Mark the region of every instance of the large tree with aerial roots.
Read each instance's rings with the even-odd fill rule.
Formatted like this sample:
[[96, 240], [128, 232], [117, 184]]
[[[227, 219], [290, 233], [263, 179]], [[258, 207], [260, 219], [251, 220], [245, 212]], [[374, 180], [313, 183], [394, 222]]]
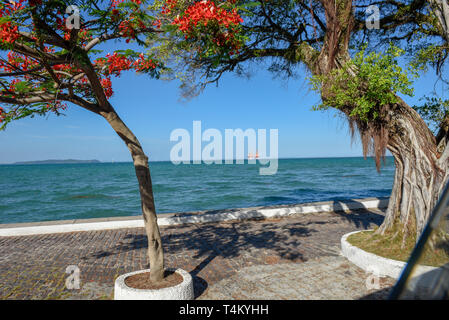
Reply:
[[[259, 68], [265, 62], [275, 75], [286, 77], [307, 73], [312, 87], [320, 94], [322, 103], [316, 109], [335, 109], [347, 119], [352, 133], [360, 136], [364, 155], [373, 155], [379, 171], [387, 150], [393, 155], [396, 167], [394, 182], [385, 220], [377, 232], [383, 234], [399, 226], [405, 240], [420, 234], [449, 176], [449, 133], [448, 102], [440, 98], [432, 98], [422, 107], [409, 106], [399, 95], [413, 95], [412, 81], [430, 61], [441, 71], [449, 51], [447, 36], [448, 17], [446, 0], [382, 0], [378, 1], [324, 0], [206, 1], [155, 1], [154, 8], [169, 4], [169, 8], [160, 14], [160, 21], [176, 20], [184, 27], [176, 33], [161, 35], [154, 44], [153, 51], [160, 53], [165, 63], [179, 66], [173, 75], [184, 80], [183, 91], [186, 96], [196, 95], [209, 83], [217, 83], [226, 71], [245, 75], [255, 63]], [[209, 26], [198, 12], [216, 13], [230, 3], [234, 5], [243, 20], [225, 33], [218, 28], [219, 20]], [[413, 62], [404, 69], [401, 56], [413, 53]], [[225, 41], [234, 50], [223, 50], [213, 45]], [[195, 21], [183, 22], [194, 17]]]

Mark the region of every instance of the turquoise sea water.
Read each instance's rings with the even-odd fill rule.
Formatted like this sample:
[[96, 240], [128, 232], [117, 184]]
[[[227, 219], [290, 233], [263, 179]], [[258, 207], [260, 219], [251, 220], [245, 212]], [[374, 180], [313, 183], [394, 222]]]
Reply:
[[[276, 175], [266, 176], [259, 175], [259, 165], [249, 164], [239, 165], [173, 164], [169, 162], [154, 162], [150, 164], [158, 213], [191, 211], [285, 204], [369, 197], [385, 197], [390, 195], [394, 173], [393, 159], [389, 156], [379, 175], [376, 171], [373, 159], [351, 158], [281, 159]], [[137, 182], [132, 163], [102, 163], [96, 164], [20, 165], [0, 165], [0, 223], [8, 223], [120, 216], [140, 215], [140, 202]]]

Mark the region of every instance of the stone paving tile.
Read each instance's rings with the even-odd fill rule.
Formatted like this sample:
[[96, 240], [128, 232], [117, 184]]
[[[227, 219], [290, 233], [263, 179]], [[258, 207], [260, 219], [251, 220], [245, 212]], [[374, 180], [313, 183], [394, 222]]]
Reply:
[[244, 268], [231, 277], [221, 280], [210, 287], [199, 299], [216, 300], [242, 296], [246, 299], [281, 300], [289, 299], [300, 300], [312, 299], [316, 300], [329, 299], [361, 299], [377, 293], [379, 298], [386, 298], [389, 292], [389, 288], [396, 282], [389, 278], [380, 279], [378, 288], [367, 287], [366, 283], [367, 275], [362, 270], [351, 264], [343, 256], [324, 256], [301, 263], [297, 263], [269, 265], [259, 265]]
[[[162, 227], [161, 231], [167, 267], [183, 268], [194, 276], [196, 298], [245, 299], [260, 293], [261, 297], [276, 297], [277, 291], [269, 290], [270, 275], [260, 280], [268, 286], [266, 290], [259, 284], [245, 282], [250, 290], [235, 292], [232, 283], [224, 284], [246, 268], [259, 268], [275, 273], [278, 268], [293, 268], [289, 272], [298, 284], [298, 279], [305, 279], [301, 286], [294, 286], [283, 292], [282, 298], [292, 299], [296, 297], [333, 299], [337, 297], [352, 298], [360, 297], [361, 292], [359, 286], [366, 278], [364, 272], [353, 266], [348, 267], [340, 272], [331, 273], [337, 262], [343, 264], [344, 258], [339, 256], [341, 235], [351, 231], [371, 228], [381, 223], [384, 217], [382, 212], [377, 210], [360, 210], [347, 213], [332, 213], [304, 214], [281, 219], [224, 222]], [[121, 274], [149, 267], [146, 255], [147, 241], [143, 227], [124, 229], [93, 231], [0, 238], [0, 299], [112, 299], [114, 279]], [[68, 265], [79, 266], [81, 290], [67, 290], [65, 283], [68, 276], [65, 272]], [[320, 258], [320, 272], [306, 266]], [[334, 281], [333, 293], [323, 291], [330, 281]], [[294, 268], [303, 268], [302, 277]], [[373, 294], [370, 298], [383, 298]], [[219, 291], [219, 284], [224, 285], [223, 289]], [[288, 284], [288, 280], [279, 282]]]

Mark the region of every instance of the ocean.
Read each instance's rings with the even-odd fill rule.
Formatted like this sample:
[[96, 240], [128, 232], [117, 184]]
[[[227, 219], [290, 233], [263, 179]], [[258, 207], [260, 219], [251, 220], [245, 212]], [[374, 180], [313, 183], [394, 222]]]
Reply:
[[[374, 159], [345, 158], [280, 159], [276, 175], [259, 175], [259, 164], [234, 164], [230, 165], [184, 164], [175, 165], [170, 162], [150, 162], [157, 213], [181, 212], [275, 205], [372, 197], [388, 197], [391, 192], [395, 168], [392, 157], [387, 157], [380, 173], [376, 171]], [[140, 215], [140, 201], [137, 181], [132, 163], [67, 164], [9, 165], [0, 165], [0, 224], [11, 223]]]

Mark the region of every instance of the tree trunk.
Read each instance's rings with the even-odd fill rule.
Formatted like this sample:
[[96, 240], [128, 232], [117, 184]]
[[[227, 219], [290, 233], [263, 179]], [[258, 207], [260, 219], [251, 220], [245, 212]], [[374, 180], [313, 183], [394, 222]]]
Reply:
[[434, 13], [438, 19], [441, 28], [440, 32], [447, 42], [449, 42], [449, 2], [446, 0], [428, 0], [431, 4], [434, 11]]
[[390, 112], [391, 119], [388, 130], [389, 135], [387, 147], [394, 157], [396, 169], [393, 187], [385, 219], [378, 232], [382, 234], [392, 229], [396, 223], [400, 223], [404, 232], [404, 237], [411, 235], [418, 237], [423, 230], [432, 210], [436, 203], [441, 192], [448, 180], [448, 167], [445, 155], [437, 152], [437, 146], [435, 138], [421, 117], [410, 107], [402, 101]]
[[101, 114], [125, 143], [130, 151], [132, 157], [139, 186], [141, 201], [142, 212], [148, 241], [148, 255], [151, 271], [149, 280], [157, 282], [164, 278], [164, 258], [160, 232], [158, 227], [152, 185], [150, 171], [148, 162], [148, 158], [145, 154], [138, 140], [131, 131], [120, 118], [111, 106], [109, 112], [102, 112]]

